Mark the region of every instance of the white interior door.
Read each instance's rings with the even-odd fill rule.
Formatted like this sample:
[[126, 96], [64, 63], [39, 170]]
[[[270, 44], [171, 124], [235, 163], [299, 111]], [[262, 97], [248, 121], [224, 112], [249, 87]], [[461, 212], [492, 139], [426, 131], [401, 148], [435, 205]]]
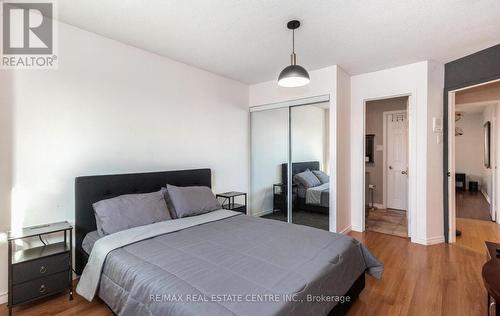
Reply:
[[391, 112], [386, 114], [386, 136], [387, 160], [386, 158], [387, 189], [386, 193], [387, 197], [387, 208], [407, 210], [408, 189], [408, 123], [406, 111]]

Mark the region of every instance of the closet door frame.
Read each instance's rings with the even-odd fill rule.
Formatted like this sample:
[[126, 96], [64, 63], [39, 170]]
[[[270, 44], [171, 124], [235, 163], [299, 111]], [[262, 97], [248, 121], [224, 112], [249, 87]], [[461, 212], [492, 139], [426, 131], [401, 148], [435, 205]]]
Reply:
[[[290, 179], [292, 178], [292, 141], [291, 137], [292, 133], [291, 126], [291, 111], [293, 107], [299, 106], [303, 106], [326, 102], [330, 102], [330, 95], [328, 94], [317, 96], [286, 101], [250, 107], [250, 113], [259, 111], [263, 111], [281, 108], [288, 108], [288, 146], [287, 169], [287, 223], [293, 223], [292, 215], [293, 211], [292, 187]], [[252, 128], [251, 122], [249, 127]], [[331, 214], [329, 211], [329, 218]]]

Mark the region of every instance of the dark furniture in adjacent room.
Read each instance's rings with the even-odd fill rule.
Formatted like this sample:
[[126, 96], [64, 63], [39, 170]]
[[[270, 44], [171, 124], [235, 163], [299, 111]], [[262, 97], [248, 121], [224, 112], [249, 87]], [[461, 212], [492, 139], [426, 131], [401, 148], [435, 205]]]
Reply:
[[[30, 302], [55, 294], [68, 291], [70, 301], [73, 297], [72, 278], [72, 233], [73, 227], [67, 222], [60, 222], [50, 224], [28, 227], [24, 228], [20, 231], [12, 231], [8, 233], [8, 301], [9, 315], [12, 315], [12, 308], [17, 305]], [[37, 238], [44, 244], [41, 246], [13, 251], [14, 243], [25, 238]], [[47, 244], [42, 238], [43, 235], [61, 233], [64, 235], [62, 242]]]
[[[222, 200], [221, 203], [222, 208], [235, 211], [241, 212], [245, 214], [246, 214], [247, 210], [247, 194], [243, 192], [229, 191], [231, 192], [228, 192], [216, 194], [216, 198]], [[244, 197], [244, 204], [239, 203], [235, 203], [235, 197]]]
[[488, 302], [488, 315], [500, 315], [500, 248], [500, 244], [486, 241], [485, 243], [487, 250], [487, 255], [488, 261], [484, 265], [482, 269], [482, 275], [484, 284], [488, 293], [487, 304]]
[[478, 192], [479, 188], [478, 190], [478, 182], [476, 181], [469, 181], [468, 188], [469, 191], [472, 192]]
[[466, 174], [464, 173], [456, 173], [455, 176], [455, 182], [456, 190], [465, 191], [466, 187]]

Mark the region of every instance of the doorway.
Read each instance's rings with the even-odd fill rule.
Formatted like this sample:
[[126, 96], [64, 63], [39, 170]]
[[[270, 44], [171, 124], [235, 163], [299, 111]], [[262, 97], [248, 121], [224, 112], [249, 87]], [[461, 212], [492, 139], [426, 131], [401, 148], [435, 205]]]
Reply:
[[365, 102], [365, 179], [364, 183], [365, 191], [365, 230], [393, 235], [405, 238], [409, 236], [408, 187], [409, 146], [408, 119], [408, 96], [389, 98]]
[[448, 92], [448, 161], [450, 176], [448, 177], [449, 233], [448, 238], [449, 242], [454, 242], [463, 235], [469, 236], [476, 233], [467, 230], [470, 226], [483, 221], [498, 221], [497, 208], [498, 201], [496, 168], [498, 163], [497, 144], [499, 139], [497, 124], [500, 113], [500, 82], [498, 80], [455, 90]]

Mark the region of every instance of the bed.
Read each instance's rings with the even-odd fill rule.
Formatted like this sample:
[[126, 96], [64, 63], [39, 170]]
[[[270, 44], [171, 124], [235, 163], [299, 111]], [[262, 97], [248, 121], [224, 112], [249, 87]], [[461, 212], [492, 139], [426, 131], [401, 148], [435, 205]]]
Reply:
[[[297, 187], [297, 199], [294, 208], [306, 211], [318, 212], [325, 214], [329, 214], [329, 184], [324, 184], [320, 186], [306, 189], [300, 186]], [[319, 161], [308, 161], [306, 162], [296, 162], [292, 163], [292, 179], [297, 174], [309, 170], [313, 171], [316, 170], [320, 170], [320, 165]], [[282, 183], [288, 183], [287, 173], [288, 163], [282, 163]], [[315, 202], [312, 203], [308, 201], [308, 197], [312, 197], [314, 197]]]
[[[96, 294], [118, 315], [302, 315], [343, 315], [362, 290], [365, 283], [365, 271], [379, 278], [384, 267], [362, 244], [349, 237], [312, 228], [249, 216], [225, 210], [134, 228], [101, 238], [91, 238], [96, 226], [92, 204], [101, 200], [125, 194], [154, 192], [158, 190], [167, 183], [179, 186], [211, 186], [211, 169], [188, 170], [133, 174], [80, 177], [75, 182], [76, 224], [75, 266], [77, 274], [82, 274], [77, 290], [90, 282], [96, 261], [102, 260], [102, 267], [98, 269]], [[101, 252], [113, 239], [124, 244], [107, 252]], [[91, 300], [93, 296], [82, 290], [83, 297]], [[133, 236], [142, 235], [142, 239], [132, 240]]]

